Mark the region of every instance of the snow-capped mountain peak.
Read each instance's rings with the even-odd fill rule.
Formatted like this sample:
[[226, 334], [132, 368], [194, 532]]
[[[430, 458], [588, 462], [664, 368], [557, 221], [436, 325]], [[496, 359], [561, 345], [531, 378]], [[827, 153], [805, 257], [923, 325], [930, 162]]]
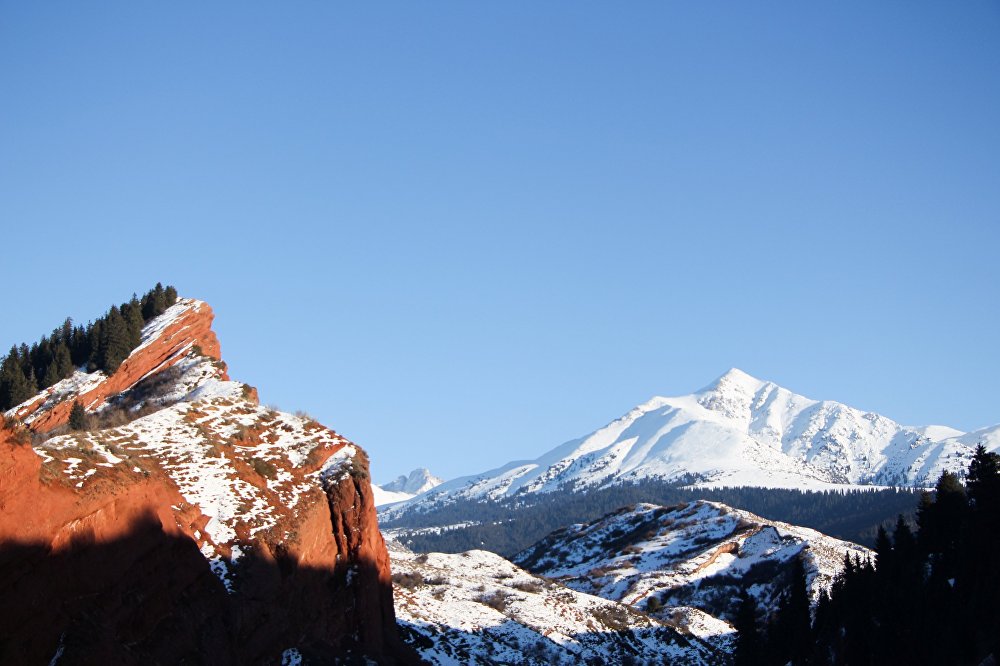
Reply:
[[407, 501], [440, 485], [443, 480], [431, 474], [427, 468], [419, 468], [414, 470], [408, 475], [401, 475], [394, 480], [381, 486], [373, 485], [372, 488], [375, 494], [375, 506], [380, 506]]
[[413, 495], [419, 494], [435, 487], [441, 484], [443, 480], [431, 474], [429, 470], [425, 468], [418, 468], [409, 473], [409, 475], [402, 475], [393, 481], [382, 485], [382, 489], [388, 491], [406, 493]]
[[652, 398], [589, 435], [565, 443], [531, 461], [516, 461], [485, 473], [453, 480], [402, 507], [392, 509], [393, 514], [460, 499], [499, 499], [518, 493], [549, 492], [570, 487], [599, 487], [651, 478], [719, 486], [747, 486], [813, 489], [861, 485], [932, 486], [943, 470], [962, 473], [967, 467], [975, 446], [982, 441], [991, 451], [1000, 448], [1000, 425], [967, 434], [941, 426], [907, 427], [879, 414], [858, 410], [838, 402], [814, 400], [734, 368], [701, 390], [684, 396]]
[[711, 391], [720, 392], [735, 390], [750, 393], [754, 393], [766, 384], [772, 384], [768, 382], [756, 378], [738, 368], [731, 368], [702, 390], [702, 393]]

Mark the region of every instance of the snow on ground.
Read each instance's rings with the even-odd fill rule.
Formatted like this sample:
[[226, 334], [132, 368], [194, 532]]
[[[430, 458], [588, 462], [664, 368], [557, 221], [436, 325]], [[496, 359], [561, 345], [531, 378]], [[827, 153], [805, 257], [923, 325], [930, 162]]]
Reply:
[[575, 589], [646, 609], [653, 603], [664, 607], [656, 616], [669, 615], [671, 607], [693, 606], [721, 618], [732, 617], [737, 591], [744, 586], [770, 609], [785, 585], [781, 574], [794, 557], [802, 556], [814, 602], [822, 589], [828, 589], [847, 555], [864, 559], [872, 554], [864, 547], [823, 535], [817, 531], [770, 520], [717, 503], [700, 501], [669, 508], [646, 504], [635, 505], [588, 524], [576, 525], [556, 532], [514, 558], [519, 565], [562, 582]]
[[165, 333], [168, 328], [190, 311], [200, 312], [205, 303], [199, 300], [187, 298], [179, 298], [176, 303], [168, 308], [159, 316], [148, 322], [143, 328], [140, 343], [132, 353], [132, 355], [146, 348]]
[[[243, 400], [214, 398], [192, 402], [181, 401], [118, 428], [60, 435], [36, 447], [52, 463], [61, 459], [65, 474], [81, 488], [98, 468], [122, 464], [131, 469], [139, 459], [157, 465], [171, 478], [187, 503], [196, 507], [209, 520], [202, 531], [202, 551], [222, 581], [228, 585], [223, 559], [244, 540], [277, 527], [280, 508], [293, 509], [305, 494], [320, 487], [321, 479], [339, 470], [357, 451], [337, 434], [305, 418], [280, 412]], [[305, 474], [297, 471], [314, 455], [331, 448], [338, 448], [321, 469]], [[80, 450], [87, 458], [76, 455], [66, 455]]]
[[705, 612], [700, 609], [688, 606], [675, 606], [666, 611], [671, 623], [707, 642], [724, 654], [732, 654], [735, 647], [736, 631], [732, 625]]
[[707, 664], [720, 663], [714, 649], [692, 634], [684, 633], [625, 606], [534, 577], [498, 555], [484, 551], [449, 554], [433, 553], [416, 556], [390, 540], [396, 613], [403, 637], [431, 664], [536, 664], [620, 663], [628, 655], [638, 663]]
[[[355, 452], [341, 437], [317, 424], [294, 415], [279, 412], [244, 401], [237, 402], [219, 398], [192, 403], [181, 402], [138, 419], [122, 427], [101, 431], [74, 433], [51, 438], [38, 448], [50, 458], [57, 452], [81, 449], [102, 456], [103, 461], [95, 464], [106, 466], [139, 457], [155, 460], [176, 484], [186, 501], [197, 506], [210, 520], [204, 531], [215, 544], [227, 544], [236, 538], [238, 525], [245, 526], [250, 536], [274, 526], [273, 506], [266, 493], [273, 493], [284, 507], [294, 507], [302, 493], [317, 486], [316, 478], [298, 480], [290, 471], [302, 466], [314, 450], [342, 447], [314, 477]], [[266, 490], [248, 482], [246, 465], [254, 468], [262, 477]], [[66, 474], [76, 479], [81, 458], [66, 457]], [[260, 429], [256, 441], [241, 441], [238, 436], [250, 433]]]
[[[226, 587], [231, 588], [227, 565], [239, 557], [246, 542], [261, 533], [276, 531], [274, 538], [284, 538], [280, 524], [282, 516], [308, 496], [319, 498], [323, 481], [342, 472], [358, 451], [346, 440], [308, 417], [284, 413], [250, 401], [244, 384], [223, 380], [224, 365], [186, 346], [176, 364], [161, 374], [133, 400], [128, 391], [104, 406], [98, 413], [126, 404], [134, 415], [157, 409], [117, 427], [56, 435], [34, 446], [47, 468], [65, 475], [69, 483], [81, 489], [102, 479], [101, 469], [119, 467], [129, 474], [147, 474], [157, 467], [172, 480], [187, 505], [194, 506], [208, 521], [196, 534], [202, 552]], [[201, 307], [201, 302], [184, 298], [144, 328], [142, 344], [149, 344], [189, 309]], [[78, 373], [52, 387], [46, 399], [76, 395], [104, 381], [103, 373]]]
[[60, 381], [4, 413], [8, 416], [12, 416], [26, 407], [39, 401], [41, 395], [43, 398], [40, 407], [31, 414], [25, 417], [23, 421], [28, 424], [40, 415], [50, 409], [55, 405], [74, 396], [81, 395], [92, 390], [105, 380], [106, 376], [100, 372], [89, 373], [82, 368], [76, 371], [69, 377]]

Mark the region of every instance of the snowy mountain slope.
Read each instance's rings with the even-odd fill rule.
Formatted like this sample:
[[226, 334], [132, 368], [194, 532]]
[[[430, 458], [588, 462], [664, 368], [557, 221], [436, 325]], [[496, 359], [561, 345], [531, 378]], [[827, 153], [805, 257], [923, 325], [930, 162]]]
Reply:
[[425, 468], [419, 468], [406, 475], [401, 475], [394, 480], [381, 486], [372, 485], [376, 507], [409, 500], [418, 495], [434, 488], [441, 484], [443, 480], [434, 476]]
[[717, 486], [750, 486], [808, 489], [842, 488], [853, 485], [932, 485], [944, 469], [960, 473], [966, 469], [975, 445], [982, 442], [992, 451], [1000, 447], [1000, 425], [965, 434], [943, 426], [907, 427], [875, 413], [861, 411], [836, 402], [812, 400], [734, 369], [698, 393], [672, 398], [656, 397], [587, 436], [567, 442], [532, 461], [516, 461], [484, 473], [447, 482], [417, 500], [390, 509], [389, 518], [463, 500], [494, 500], [520, 493], [550, 492], [568, 487], [587, 488], [651, 478]]
[[497, 555], [482, 550], [455, 554], [432, 553], [418, 556], [390, 541], [396, 614], [403, 636], [429, 664], [534, 664], [622, 663], [627, 655], [637, 663], [722, 664], [726, 658], [688, 630], [678, 630], [624, 605], [573, 590], [553, 582], [536, 578]]
[[379, 486], [372, 484], [371, 488], [373, 492], [375, 501], [375, 506], [380, 507], [391, 504], [408, 501], [416, 496], [412, 494], [403, 492], [394, 492], [385, 490]]
[[[716, 618], [733, 619], [738, 590], [745, 588], [767, 608], [775, 608], [784, 584], [783, 574], [794, 557], [803, 557], [810, 591], [815, 603], [822, 589], [828, 589], [843, 564], [844, 556], [867, 558], [872, 554], [866, 548], [826, 536], [816, 531], [767, 519], [717, 503], [701, 501], [669, 508], [646, 504], [628, 507], [591, 523], [574, 525], [554, 533], [513, 558], [518, 565], [583, 592], [618, 601], [649, 611], [656, 617], [672, 617], [678, 607], [695, 607]], [[702, 629], [703, 638], [713, 640], [713, 632], [728, 633], [724, 623]], [[705, 626], [706, 620], [691, 619]]]

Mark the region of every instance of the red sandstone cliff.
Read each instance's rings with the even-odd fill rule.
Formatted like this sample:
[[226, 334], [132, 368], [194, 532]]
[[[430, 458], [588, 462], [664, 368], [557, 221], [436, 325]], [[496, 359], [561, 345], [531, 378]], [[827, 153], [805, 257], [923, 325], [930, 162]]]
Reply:
[[[0, 590], [0, 663], [37, 664], [108, 663], [170, 663], [272, 664], [301, 655], [308, 664], [364, 655], [381, 663], [409, 663], [416, 660], [396, 638], [388, 555], [377, 524], [364, 451], [315, 421], [261, 407], [250, 388], [228, 380], [211, 325], [212, 313], [205, 303], [184, 299], [146, 327], [143, 343], [111, 377], [79, 376], [56, 385], [17, 411], [27, 426], [12, 422], [0, 430]], [[118, 426], [87, 433], [62, 432], [74, 399], [92, 410], [119, 410]]]

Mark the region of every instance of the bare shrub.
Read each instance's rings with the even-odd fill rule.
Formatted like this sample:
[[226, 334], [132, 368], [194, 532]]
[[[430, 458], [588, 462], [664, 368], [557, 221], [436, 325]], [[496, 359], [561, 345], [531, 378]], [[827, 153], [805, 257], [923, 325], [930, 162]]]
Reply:
[[277, 474], [277, 470], [275, 466], [269, 462], [259, 458], [253, 458], [251, 462], [254, 470], [260, 475], [266, 478], [273, 480]]
[[476, 600], [490, 607], [499, 612], [503, 612], [507, 609], [508, 599], [507, 595], [499, 591], [489, 594], [484, 594]]
[[543, 582], [536, 580], [524, 580], [513, 583], [512, 587], [523, 592], [534, 593], [539, 593], [543, 587]]
[[425, 583], [423, 576], [418, 572], [400, 572], [392, 574], [392, 583], [397, 586], [407, 589], [413, 589]]

